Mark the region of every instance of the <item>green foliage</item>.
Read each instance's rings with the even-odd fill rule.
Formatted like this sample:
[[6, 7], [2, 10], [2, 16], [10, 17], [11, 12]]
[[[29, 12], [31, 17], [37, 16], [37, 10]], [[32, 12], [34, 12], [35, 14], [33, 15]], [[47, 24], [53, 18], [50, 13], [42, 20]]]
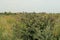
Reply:
[[[40, 13], [35, 13], [34, 11], [33, 13], [19, 13], [19, 14], [16, 13], [16, 14], [12, 14], [11, 12], [7, 13], [5, 12], [5, 14], [0, 15], [1, 17], [0, 19], [1, 19], [1, 22], [0, 22], [1, 23], [0, 26], [2, 26], [2, 28], [0, 28], [0, 40], [60, 40], [60, 31], [59, 30], [60, 30], [60, 25], [59, 24], [60, 24], [60, 14], [47, 14], [43, 12], [43, 13], [40, 14]], [[3, 21], [4, 23], [2, 23]], [[6, 26], [8, 26], [6, 27]], [[10, 33], [10, 32], [12, 32]], [[7, 33], [5, 34], [5, 33]], [[3, 20], [4, 19], [4, 20]], [[6, 24], [7, 24], [7, 25]], [[4, 26], [5, 25], [5, 26]], [[6, 35], [7, 34], [7, 35]]]

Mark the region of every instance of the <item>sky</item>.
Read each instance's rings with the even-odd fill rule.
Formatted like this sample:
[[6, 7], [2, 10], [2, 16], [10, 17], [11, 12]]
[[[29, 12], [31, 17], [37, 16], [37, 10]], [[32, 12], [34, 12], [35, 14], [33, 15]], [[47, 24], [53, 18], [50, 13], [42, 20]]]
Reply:
[[4, 11], [10, 12], [8, 11], [15, 12], [23, 12], [21, 11], [30, 12], [60, 12], [60, 0], [0, 0], [0, 12], [6, 12]]

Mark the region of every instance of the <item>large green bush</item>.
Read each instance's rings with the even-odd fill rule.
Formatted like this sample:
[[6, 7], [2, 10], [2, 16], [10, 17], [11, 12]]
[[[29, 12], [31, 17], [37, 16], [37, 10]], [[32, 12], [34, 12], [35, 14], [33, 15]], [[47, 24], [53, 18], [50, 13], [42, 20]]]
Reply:
[[[1, 17], [0, 18], [2, 22], [0, 22], [0, 26], [2, 26], [2, 28], [0, 28], [0, 40], [60, 40], [60, 14], [53, 14], [51, 13], [51, 14], [47, 14], [47, 13], [35, 13], [34, 11], [33, 13], [15, 13], [15, 14], [12, 14], [12, 13], [10, 14], [10, 13], [7, 13], [5, 12], [5, 14], [2, 14], [0, 15]], [[4, 36], [4, 33], [7, 33], [7, 35]], [[4, 23], [1, 23], [4, 22]], [[4, 25], [5, 25], [5, 26]], [[6, 26], [7, 26], [7, 27]], [[6, 28], [5, 27], [6, 27]], [[5, 31], [6, 30], [6, 31]]]

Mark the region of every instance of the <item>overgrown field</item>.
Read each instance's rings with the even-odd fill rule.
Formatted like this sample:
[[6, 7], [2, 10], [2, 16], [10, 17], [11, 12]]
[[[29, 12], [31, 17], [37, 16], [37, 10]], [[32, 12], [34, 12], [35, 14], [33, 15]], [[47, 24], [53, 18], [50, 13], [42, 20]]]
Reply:
[[0, 17], [0, 40], [60, 40], [60, 14], [56, 13], [58, 14], [53, 14], [39, 13], [12, 13], [14, 14], [10, 13], [4, 13], [2, 14], [1, 12]]

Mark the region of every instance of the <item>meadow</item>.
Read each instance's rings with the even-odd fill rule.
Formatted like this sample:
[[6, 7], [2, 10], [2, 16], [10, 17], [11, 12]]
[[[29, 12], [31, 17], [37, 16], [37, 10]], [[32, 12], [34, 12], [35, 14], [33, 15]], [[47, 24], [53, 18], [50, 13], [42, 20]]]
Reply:
[[11, 13], [3, 12], [5, 13], [0, 13], [0, 40], [60, 40], [60, 14], [58, 13], [38, 13], [32, 12], [34, 13], [29, 13], [25, 12], [24, 14], [24, 12], [20, 13], [13, 13], [9, 12]]

